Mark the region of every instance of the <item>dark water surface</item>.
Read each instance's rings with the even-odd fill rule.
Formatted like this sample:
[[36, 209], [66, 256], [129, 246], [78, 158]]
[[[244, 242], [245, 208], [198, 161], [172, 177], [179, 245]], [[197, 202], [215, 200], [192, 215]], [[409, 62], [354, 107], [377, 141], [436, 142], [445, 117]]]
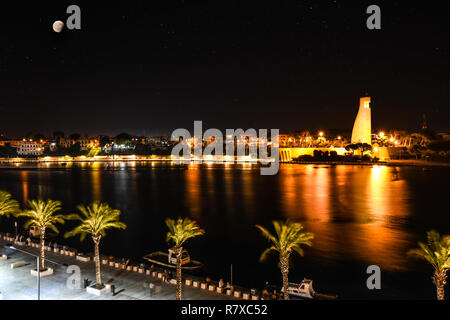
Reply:
[[[315, 234], [314, 246], [305, 250], [305, 258], [294, 257], [290, 281], [301, 281], [304, 277], [314, 279], [316, 292], [337, 293], [341, 298], [434, 299], [435, 295], [431, 278], [433, 269], [424, 262], [409, 259], [405, 253], [419, 240], [424, 239], [426, 230], [434, 228], [443, 233], [450, 234], [450, 212], [449, 207], [450, 167], [437, 167], [426, 173], [419, 167], [296, 165], [283, 164], [277, 176], [261, 176], [257, 165], [199, 165], [177, 166], [166, 163], [139, 164], [131, 162], [118, 164], [112, 169], [106, 169], [103, 163], [69, 165], [65, 167], [54, 165], [40, 165], [35, 168], [0, 169], [0, 188], [9, 191], [20, 201], [41, 197], [62, 200], [65, 214], [74, 212], [77, 204], [101, 200], [122, 211], [122, 219], [129, 227], [124, 231], [110, 231], [101, 244], [102, 254], [139, 259], [151, 251], [166, 250], [164, 218], [168, 217], [187, 216], [196, 220], [206, 231], [206, 236], [190, 241], [187, 246], [193, 258], [205, 263], [204, 274], [228, 281], [232, 262], [235, 283], [250, 287], [261, 288], [266, 280], [276, 283], [282, 282], [275, 254], [265, 263], [258, 263], [259, 255], [267, 245], [254, 224], [270, 226], [272, 219], [289, 218], [304, 224], [306, 230]], [[382, 269], [382, 289], [370, 291], [366, 286], [366, 268], [374, 263]], [[88, 252], [93, 251], [90, 239], [80, 244], [77, 238], [58, 241]], [[13, 231], [13, 220], [1, 219], [1, 230]], [[59, 229], [66, 231], [73, 221]]]

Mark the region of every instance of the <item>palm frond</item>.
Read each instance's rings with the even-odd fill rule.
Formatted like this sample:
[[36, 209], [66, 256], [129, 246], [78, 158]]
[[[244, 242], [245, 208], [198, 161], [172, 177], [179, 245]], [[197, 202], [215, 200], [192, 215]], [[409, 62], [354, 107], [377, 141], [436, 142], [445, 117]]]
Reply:
[[80, 240], [83, 240], [89, 234], [94, 237], [105, 236], [107, 230], [115, 228], [116, 229], [126, 229], [126, 224], [120, 221], [120, 210], [113, 209], [106, 203], [94, 202], [87, 206], [82, 205], [76, 206], [82, 215], [75, 214], [69, 215], [69, 219], [74, 220], [79, 220], [80, 224], [75, 228], [65, 234], [65, 237], [70, 237], [80, 235]]
[[29, 200], [28, 203], [29, 208], [23, 211], [16, 214], [16, 217], [24, 217], [29, 219], [24, 223], [24, 228], [28, 228], [29, 226], [34, 225], [39, 228], [44, 230], [48, 228], [58, 233], [59, 231], [56, 226], [56, 224], [64, 224], [66, 217], [65, 215], [57, 214], [55, 213], [61, 210], [61, 202], [49, 199], [45, 200], [39, 198], [36, 200]]
[[301, 256], [304, 256], [304, 251], [300, 246], [296, 246], [291, 249], [296, 252]]
[[427, 243], [418, 242], [418, 248], [415, 248], [408, 251], [408, 256], [424, 260], [431, 264], [436, 271], [439, 272], [444, 271], [450, 269], [450, 235], [444, 235], [441, 237], [439, 233], [435, 230], [431, 230], [427, 232]]
[[12, 215], [16, 215], [20, 210], [20, 207], [18, 201], [14, 200], [9, 192], [4, 191], [0, 189], [0, 216], [4, 215], [8, 217], [12, 214]]
[[270, 241], [274, 243], [278, 242], [277, 241], [277, 238], [273, 236], [270, 232], [270, 231], [263, 227], [259, 225], [256, 225], [257, 228], [261, 231], [263, 236]]
[[268, 253], [272, 251], [277, 251], [281, 257], [289, 257], [290, 253], [294, 251], [295, 252], [302, 256], [304, 253], [301, 247], [302, 245], [311, 246], [314, 235], [310, 233], [303, 232], [303, 227], [300, 223], [296, 223], [289, 220], [284, 221], [273, 221], [272, 223], [276, 234], [273, 234], [267, 229], [259, 225], [255, 225], [261, 232], [263, 236], [273, 245], [264, 251], [261, 256], [260, 261], [264, 260]]
[[205, 231], [199, 227], [196, 221], [193, 221], [188, 218], [183, 218], [185, 219], [179, 218], [175, 219], [167, 218], [165, 221], [166, 225], [169, 230], [166, 236], [166, 242], [172, 242], [177, 247], [181, 247], [186, 241], [192, 238], [199, 236], [204, 235]]
[[265, 261], [267, 258], [269, 253], [271, 253], [273, 251], [277, 251], [275, 247], [273, 246], [270, 247], [266, 249], [262, 252], [260, 257], [259, 260], [261, 262]]

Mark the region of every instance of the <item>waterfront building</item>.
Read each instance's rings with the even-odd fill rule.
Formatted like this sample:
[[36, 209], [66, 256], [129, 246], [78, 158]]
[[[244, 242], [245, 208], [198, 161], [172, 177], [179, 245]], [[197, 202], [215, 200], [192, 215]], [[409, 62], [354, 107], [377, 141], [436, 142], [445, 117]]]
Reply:
[[282, 147], [286, 147], [290, 146], [288, 144], [289, 135], [285, 134], [280, 134], [278, 138], [279, 138], [279, 146]]
[[3, 147], [10, 146], [8, 147], [18, 148], [22, 141], [23, 140], [0, 140], [0, 146]]
[[19, 145], [17, 149], [17, 151], [18, 155], [31, 156], [37, 156], [42, 154], [44, 150], [43, 146], [41, 143], [33, 141], [22, 141]]
[[101, 142], [97, 139], [93, 139], [88, 137], [82, 137], [76, 140], [76, 143], [79, 143], [80, 147], [80, 150], [84, 151], [93, 148], [95, 148], [99, 147], [100, 143]]
[[153, 146], [160, 147], [166, 147], [169, 145], [170, 141], [170, 137], [168, 136], [154, 136], [152, 137], [147, 137], [145, 140], [146, 144]]
[[60, 138], [58, 141], [58, 143], [59, 147], [67, 149], [71, 147], [74, 142], [70, 139]]
[[49, 151], [53, 152], [57, 150], [57, 142], [52, 140], [53, 141], [48, 141], [47, 143]]
[[307, 136], [298, 134], [296, 133], [292, 133], [294, 134], [281, 134], [278, 136], [279, 142], [279, 147], [300, 147], [303, 143], [308, 141], [312, 143], [313, 142], [312, 137], [309, 137], [309, 133], [308, 132]]

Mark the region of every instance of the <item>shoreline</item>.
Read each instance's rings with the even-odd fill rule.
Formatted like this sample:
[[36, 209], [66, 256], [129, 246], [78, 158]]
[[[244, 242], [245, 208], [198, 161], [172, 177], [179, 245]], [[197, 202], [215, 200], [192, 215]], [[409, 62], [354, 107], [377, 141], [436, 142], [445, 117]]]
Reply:
[[[83, 158], [79, 159], [75, 158], [43, 159], [9, 158], [0, 158], [0, 169], [57, 169], [64, 168], [69, 164], [75, 163], [79, 164], [90, 163], [101, 163], [106, 164], [113, 163], [136, 162], [140, 163], [163, 162], [168, 162], [172, 163], [177, 161], [164, 156], [158, 157], [147, 157], [143, 158], [134, 156], [124, 156], [121, 158]], [[353, 161], [349, 162], [343, 161], [293, 161], [281, 162], [279, 164], [319, 165], [332, 165], [330, 166], [341, 165], [368, 166], [380, 165], [383, 166], [399, 166], [422, 167], [450, 167], [450, 163], [444, 162], [438, 162], [422, 160], [394, 160], [374, 162], [360, 161]], [[221, 161], [213, 160], [205, 160], [201, 163], [218, 164], [259, 164], [258, 160], [252, 161], [241, 160], [239, 161], [231, 161], [225, 160]], [[52, 164], [57, 166], [40, 167], [40, 163], [48, 165]], [[27, 167], [27, 164], [34, 166]]]
[[442, 162], [436, 162], [421, 160], [389, 160], [391, 161], [369, 162], [353, 162], [331, 161], [301, 161], [281, 162], [287, 164], [301, 164], [332, 165], [352, 165], [371, 166], [375, 165], [392, 166], [401, 166], [424, 167], [450, 167], [450, 163]]

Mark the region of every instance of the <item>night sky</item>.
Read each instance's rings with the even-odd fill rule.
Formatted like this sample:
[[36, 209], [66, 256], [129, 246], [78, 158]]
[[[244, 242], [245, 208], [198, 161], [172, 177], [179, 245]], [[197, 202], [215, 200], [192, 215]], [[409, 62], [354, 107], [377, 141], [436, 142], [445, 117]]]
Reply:
[[[219, 1], [157, 1], [96, 1], [82, 2], [73, 0], [51, 3], [40, 1], [16, 3], [10, 7], [3, 3], [0, 15], [1, 32], [0, 73], [0, 131], [11, 137], [22, 135], [29, 132], [48, 134], [58, 130], [68, 133], [116, 135], [121, 132], [150, 135], [168, 133], [179, 127], [193, 128], [193, 120], [204, 120], [204, 128], [265, 128], [325, 130], [333, 128], [351, 130], [361, 96], [367, 91], [372, 98], [373, 127], [419, 130], [423, 113], [427, 114], [429, 127], [439, 132], [449, 131], [449, 69], [448, 12], [437, 2], [423, 2], [421, 6], [405, 1]], [[52, 30], [53, 21], [67, 19], [66, 9], [71, 3], [81, 6], [81, 30], [65, 30], [58, 34]], [[366, 28], [366, 8], [371, 4], [380, 5], [382, 13], [382, 30], [371, 31]]]

